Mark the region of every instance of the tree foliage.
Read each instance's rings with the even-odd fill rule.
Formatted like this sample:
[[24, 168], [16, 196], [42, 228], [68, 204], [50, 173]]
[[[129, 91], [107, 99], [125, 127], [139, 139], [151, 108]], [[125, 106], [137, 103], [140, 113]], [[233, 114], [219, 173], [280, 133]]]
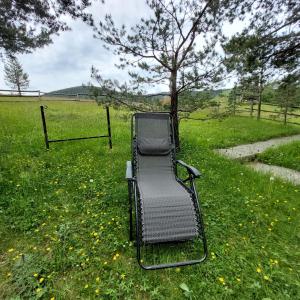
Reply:
[[24, 72], [22, 66], [19, 62], [16, 57], [9, 57], [5, 64], [4, 69], [4, 77], [5, 83], [13, 89], [17, 89], [18, 92], [21, 97], [21, 91], [22, 89], [26, 89], [29, 85], [29, 78], [28, 74]]
[[66, 30], [70, 29], [63, 17], [70, 16], [73, 18], [79, 18], [91, 25], [93, 25], [92, 15], [85, 11], [92, 3], [88, 0], [7, 0], [0, 0], [0, 50], [11, 53], [23, 53], [30, 52], [35, 49], [51, 43], [53, 35]]
[[[150, 12], [148, 18], [141, 18], [139, 22], [128, 30], [125, 25], [120, 27], [116, 26], [112, 16], [108, 15], [95, 28], [95, 37], [103, 41], [106, 47], [119, 56], [120, 62], [117, 66], [122, 69], [127, 69], [131, 79], [129, 84], [115, 84], [119, 88], [130, 89], [132, 94], [141, 93], [145, 86], [154, 86], [158, 84], [164, 84], [168, 86], [171, 99], [171, 113], [173, 117], [177, 145], [179, 145], [178, 130], [178, 96], [191, 90], [207, 88], [211, 84], [219, 80], [221, 61], [215, 48], [222, 36], [221, 26], [224, 21], [231, 16], [238, 1], [186, 0], [146, 0]], [[112, 87], [111, 83], [103, 79], [99, 73], [94, 77], [100, 84]]]

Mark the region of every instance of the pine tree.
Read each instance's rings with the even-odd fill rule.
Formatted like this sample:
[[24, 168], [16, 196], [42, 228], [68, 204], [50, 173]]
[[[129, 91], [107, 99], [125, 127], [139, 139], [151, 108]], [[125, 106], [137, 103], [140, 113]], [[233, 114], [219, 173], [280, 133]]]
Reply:
[[169, 92], [171, 100], [170, 110], [174, 123], [176, 147], [179, 146], [178, 112], [179, 96], [187, 91], [207, 88], [210, 84], [219, 80], [221, 62], [219, 58], [215, 47], [222, 36], [221, 31], [222, 23], [230, 17], [236, 11], [235, 6], [241, 1], [183, 0], [146, 0], [149, 10], [149, 18], [141, 18], [139, 22], [128, 31], [125, 25], [119, 28], [115, 24], [111, 15], [107, 15], [104, 20], [94, 27], [95, 37], [103, 41], [107, 48], [112, 48], [115, 54], [119, 56], [120, 61], [119, 68], [128, 68], [131, 79], [130, 84], [121, 84], [116, 81], [103, 79], [97, 69], [93, 68], [92, 77], [96, 79], [101, 86], [119, 93], [123, 91], [129, 91], [133, 94], [141, 95], [144, 86], [153, 86], [159, 84], [166, 84], [169, 88]]
[[17, 90], [19, 95], [20, 97], [21, 95], [21, 91], [22, 89], [26, 89], [29, 85], [29, 78], [28, 74], [24, 72], [22, 66], [16, 57], [9, 57], [5, 64], [4, 69], [4, 79], [7, 85], [8, 85], [12, 88]]

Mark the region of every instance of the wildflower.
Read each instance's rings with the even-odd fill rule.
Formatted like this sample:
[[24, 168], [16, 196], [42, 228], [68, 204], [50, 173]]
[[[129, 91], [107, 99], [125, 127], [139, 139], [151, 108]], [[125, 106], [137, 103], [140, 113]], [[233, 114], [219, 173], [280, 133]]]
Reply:
[[214, 252], [211, 252], [212, 259], [216, 259], [216, 256]]
[[178, 274], [181, 270], [178, 266], [175, 270]]
[[91, 184], [92, 183], [95, 181], [92, 179], [89, 180]]
[[100, 291], [101, 290], [97, 289], [95, 291], [96, 295], [99, 295]]
[[10, 272], [9, 272], [7, 273], [7, 277], [9, 277], [13, 274]]
[[257, 267], [256, 271], [257, 273], [261, 273], [262, 271], [260, 267]]
[[100, 283], [100, 278], [98, 276], [96, 279], [97, 284], [99, 281]]
[[36, 278], [39, 276], [37, 275], [39, 274], [35, 273], [32, 275]]
[[241, 280], [240, 278], [236, 278], [236, 279], [239, 283]]
[[87, 284], [83, 287], [86, 289], [90, 286]]
[[225, 281], [223, 277], [218, 277], [219, 282], [224, 285], [225, 285]]
[[47, 247], [46, 250], [49, 251], [52, 249], [49, 247]]
[[39, 280], [39, 283], [41, 283], [45, 280], [44, 279], [42, 276]]
[[11, 248], [7, 251], [10, 253], [14, 251], [14, 248]]
[[51, 297], [50, 300], [55, 300], [55, 297]]
[[104, 265], [107, 265], [109, 263], [106, 261], [105, 260]]
[[42, 289], [41, 288], [37, 288], [36, 291], [36, 293], [39, 293]]
[[264, 278], [263, 276], [264, 280], [268, 280], [266, 281], [270, 280], [269, 276], [265, 275], [264, 274]]

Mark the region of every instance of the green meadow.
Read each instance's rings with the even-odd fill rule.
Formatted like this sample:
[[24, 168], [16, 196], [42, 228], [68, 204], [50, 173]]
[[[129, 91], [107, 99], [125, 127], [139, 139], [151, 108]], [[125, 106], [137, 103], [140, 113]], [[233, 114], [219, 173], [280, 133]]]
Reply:
[[[113, 148], [109, 149], [107, 139], [99, 139], [51, 144], [48, 152], [45, 148], [40, 117], [39, 104], [47, 105], [46, 114], [50, 139], [88, 136], [107, 133], [104, 109], [93, 102], [42, 101], [38, 102], [0, 103], [0, 259], [0, 299], [266, 299], [300, 299], [300, 237], [299, 233], [300, 187], [270, 177], [253, 171], [236, 161], [229, 160], [214, 153], [212, 149], [300, 133], [300, 127], [246, 117], [230, 117], [225, 119], [205, 121], [182, 120], [180, 126], [181, 150], [177, 157], [201, 170], [203, 177], [196, 182], [201, 202], [210, 257], [202, 264], [188, 267], [151, 271], [144, 271], [137, 265], [135, 244], [129, 241], [127, 184], [124, 177], [126, 160], [130, 160], [130, 111], [111, 109], [112, 140]], [[168, 259], [177, 252], [174, 246], [170, 252], [166, 250], [163, 256]], [[185, 247], [180, 245], [178, 251]]]
[[299, 171], [300, 173], [300, 142], [296, 141], [279, 147], [269, 149], [258, 156], [259, 160], [265, 163], [274, 165], [281, 166]]

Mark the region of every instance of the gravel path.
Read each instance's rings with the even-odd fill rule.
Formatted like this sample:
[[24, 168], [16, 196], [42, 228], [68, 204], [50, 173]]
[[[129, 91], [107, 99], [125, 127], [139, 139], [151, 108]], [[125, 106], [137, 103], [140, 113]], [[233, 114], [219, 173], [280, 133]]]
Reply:
[[[218, 149], [214, 151], [232, 159], [249, 160], [254, 157], [258, 154], [265, 151], [269, 148], [275, 147], [295, 141], [300, 141], [300, 134], [296, 135], [285, 137], [271, 139], [266, 141], [258, 142], [250, 144], [241, 145], [230, 148], [224, 149]], [[245, 164], [256, 170], [264, 173], [268, 173], [274, 176], [290, 182], [296, 185], [300, 185], [300, 172], [290, 169], [273, 165], [269, 165], [257, 162], [250, 162]]]
[[264, 173], [268, 173], [274, 176], [290, 182], [296, 185], [300, 185], [300, 172], [290, 169], [282, 167], [271, 165], [269, 165], [257, 162], [250, 162], [252, 163], [247, 163], [246, 165], [256, 170]]
[[297, 135], [296, 135], [285, 137], [271, 139], [266, 141], [258, 142], [252, 144], [248, 144], [236, 146], [231, 148], [223, 149], [217, 149], [216, 151], [221, 154], [230, 158], [235, 159], [239, 159], [246, 160], [255, 157], [257, 154], [262, 152], [269, 148], [274, 147], [276, 147], [280, 145], [289, 143], [295, 141], [300, 141], [300, 134], [299, 134]]

